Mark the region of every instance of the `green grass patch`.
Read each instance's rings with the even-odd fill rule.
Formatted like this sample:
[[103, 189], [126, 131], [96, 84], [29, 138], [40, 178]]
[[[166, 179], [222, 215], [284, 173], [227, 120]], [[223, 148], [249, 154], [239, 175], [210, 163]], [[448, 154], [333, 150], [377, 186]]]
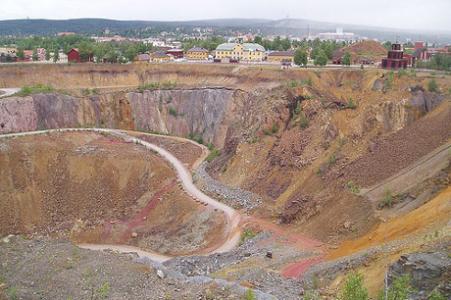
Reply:
[[245, 229], [241, 234], [240, 241], [240, 245], [244, 244], [247, 240], [254, 238], [257, 234], [256, 232], [255, 232], [251, 229]]
[[89, 89], [91, 88], [85, 88], [87, 89], [82, 89], [82, 95], [85, 96], [95, 95], [99, 95], [100, 93], [99, 89], [95, 88]]
[[173, 89], [177, 87], [177, 83], [174, 81], [164, 81], [162, 82], [150, 82], [139, 86], [138, 89], [141, 93], [142, 92], [146, 90], [159, 90], [157, 89], [165, 90], [169, 90]]
[[353, 193], [355, 194], [359, 194], [360, 190], [360, 187], [351, 180], [352, 181], [348, 181], [346, 185], [349, 190]]
[[22, 89], [15, 95], [23, 97], [33, 94], [46, 93], [51, 93], [55, 91], [53, 87], [48, 85], [40, 84], [36, 84], [38, 85], [26, 86], [22, 87]]

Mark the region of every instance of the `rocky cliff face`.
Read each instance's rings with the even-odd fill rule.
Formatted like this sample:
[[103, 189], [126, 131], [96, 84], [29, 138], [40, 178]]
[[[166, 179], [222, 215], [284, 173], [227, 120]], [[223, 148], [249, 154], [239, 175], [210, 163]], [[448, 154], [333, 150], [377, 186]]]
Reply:
[[142, 93], [129, 93], [127, 97], [133, 117], [133, 124], [136, 130], [163, 132], [163, 133], [186, 137], [190, 134], [200, 136], [206, 141], [213, 142], [218, 145], [223, 146], [227, 128], [224, 123], [226, 116], [226, 112], [229, 110], [234, 98], [235, 91], [227, 89], [194, 89], [190, 90], [166, 90], [146, 91]]
[[234, 99], [245, 92], [219, 88], [217, 89], [190, 89], [146, 91], [142, 93], [133, 92], [129, 93], [119, 92], [96, 96], [79, 98], [71, 96], [58, 94], [40, 94], [22, 98], [16, 97], [6, 99], [0, 103], [0, 133], [7, 133], [66, 127], [100, 127], [129, 129], [158, 132], [180, 136], [197, 135], [202, 137], [206, 142], [213, 142], [217, 145], [222, 147], [226, 138], [229, 120], [226, 114], [233, 106]]
[[397, 131], [411, 124], [427, 113], [431, 111], [443, 101], [444, 97], [438, 94], [425, 92], [421, 90], [411, 92], [411, 95], [398, 101], [385, 101], [371, 106], [366, 112], [366, 117], [363, 126], [364, 130], [371, 130], [374, 126], [378, 126], [382, 127], [384, 133], [388, 133]]

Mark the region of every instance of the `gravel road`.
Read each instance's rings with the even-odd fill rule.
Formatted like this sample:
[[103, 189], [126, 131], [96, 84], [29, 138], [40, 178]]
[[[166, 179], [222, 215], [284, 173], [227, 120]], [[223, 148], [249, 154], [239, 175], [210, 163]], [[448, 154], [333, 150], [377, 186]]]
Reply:
[[[170, 163], [177, 173], [179, 182], [185, 191], [194, 199], [223, 212], [226, 218], [226, 227], [225, 238], [222, 244], [205, 255], [227, 252], [235, 248], [239, 242], [241, 233], [239, 227], [241, 217], [239, 213], [234, 209], [224, 204], [219, 202], [200, 191], [194, 184], [190, 173], [184, 165], [176, 157], [166, 150], [160, 147], [132, 136], [123, 131], [114, 129], [92, 128], [69, 128], [65, 129], [58, 129], [16, 133], [0, 135], [0, 139], [51, 133], [54, 132], [67, 132], [82, 131], [102, 133], [106, 133], [120, 138], [127, 142], [138, 144], [143, 146], [152, 151], [154, 151], [160, 155]], [[171, 258], [159, 254], [141, 250], [133, 247], [121, 245], [109, 245], [87, 244], [82, 244], [81, 247], [94, 250], [104, 250], [109, 249], [126, 253], [135, 252], [140, 256], [149, 258], [161, 262], [165, 261]]]

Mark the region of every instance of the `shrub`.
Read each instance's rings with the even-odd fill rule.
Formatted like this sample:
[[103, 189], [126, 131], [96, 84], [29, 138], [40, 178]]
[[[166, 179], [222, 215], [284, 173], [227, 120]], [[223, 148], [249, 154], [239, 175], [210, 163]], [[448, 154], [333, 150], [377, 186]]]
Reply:
[[392, 88], [393, 87], [394, 77], [394, 73], [395, 72], [391, 71], [387, 73], [386, 76], [384, 83], [384, 89], [386, 89], [387, 90]]
[[397, 74], [398, 78], [402, 78], [403, 76], [407, 75], [407, 71], [403, 69], [402, 69], [400, 70], [399, 70]]
[[328, 159], [327, 164], [329, 167], [335, 164], [337, 159], [336, 156], [336, 155], [334, 152]]
[[161, 89], [165, 89], [167, 90], [176, 88], [177, 84], [175, 81], [165, 81], [161, 83]]
[[368, 293], [367, 289], [363, 285], [363, 276], [358, 273], [352, 273], [347, 276], [345, 283], [340, 292], [339, 299], [342, 300], [365, 300], [369, 299], [368, 297]]
[[[409, 298], [409, 294], [413, 292], [413, 288], [411, 287], [410, 282], [411, 280], [409, 275], [405, 275], [397, 277], [393, 280], [393, 281], [387, 292], [387, 300], [404, 300]], [[385, 295], [384, 291], [381, 291], [379, 299], [385, 299]]]
[[88, 88], [84, 89], [82, 89], [82, 94], [83, 96], [87, 96], [90, 95], [90, 89]]
[[350, 109], [356, 109], [357, 107], [357, 105], [351, 97], [350, 97], [347, 103], [345, 108]]
[[160, 85], [160, 83], [158, 82], [151, 82], [139, 86], [138, 90], [141, 92], [145, 91], [146, 90], [154, 90], [159, 89]]
[[386, 190], [381, 205], [382, 208], [386, 207], [391, 208], [393, 204], [393, 198], [392, 194], [390, 190]]
[[212, 149], [206, 159], [208, 163], [212, 161], [217, 157], [219, 156], [221, 152], [217, 149], [215, 148], [213, 149]]
[[265, 135], [272, 135], [278, 132], [279, 130], [279, 125], [277, 123], [273, 123], [270, 129], [268, 130], [269, 129], [264, 129], [263, 131]]
[[295, 109], [294, 110], [294, 114], [297, 115], [302, 111], [301, 103], [299, 102], [298, 102]]
[[291, 88], [295, 88], [299, 86], [299, 85], [298, 81], [294, 80], [290, 80], [287, 84], [288, 87]]
[[210, 142], [211, 143], [209, 143], [206, 145], [209, 150], [211, 151], [215, 149], [215, 148], [214, 144]]
[[146, 90], [158, 90], [156, 89], [168, 90], [176, 88], [177, 84], [177, 82], [173, 81], [165, 81], [161, 82], [154, 82], [146, 83], [142, 85], [139, 86], [138, 89], [141, 93], [142, 92]]
[[204, 144], [204, 141], [202, 136], [196, 133], [191, 133], [193, 132], [189, 133], [188, 138], [189, 139], [190, 139], [200, 144]]
[[434, 290], [429, 297], [428, 300], [446, 300], [447, 298], [439, 292], [436, 290]]
[[7, 294], [9, 298], [9, 299], [14, 300], [18, 299], [17, 292], [17, 288], [15, 287], [11, 287], [7, 289]]
[[438, 92], [438, 86], [435, 80], [436, 79], [432, 79], [428, 81], [427, 88], [429, 92]]
[[256, 236], [256, 232], [255, 232], [251, 229], [246, 228], [241, 234], [240, 241], [240, 245], [241, 245], [248, 240], [254, 238]]
[[352, 193], [357, 194], [360, 192], [360, 189], [352, 180], [347, 182], [347, 187]]
[[174, 107], [170, 106], [169, 109], [169, 114], [172, 116], [177, 117], [178, 115], [177, 111]]
[[303, 129], [305, 129], [309, 127], [309, 120], [306, 116], [305, 113], [302, 112], [300, 116], [300, 127]]
[[91, 89], [89, 88], [85, 88], [87, 89], [82, 89], [82, 95], [85, 96], [94, 95], [98, 95], [100, 93], [99, 89], [95, 88]]
[[244, 299], [247, 300], [255, 300], [257, 299], [255, 294], [253, 290], [251, 289], [247, 289], [246, 294], [245, 292]]
[[300, 81], [302, 82], [300, 83], [305, 86], [312, 86], [313, 82], [312, 84], [312, 80], [313, 79], [309, 78], [305, 80]]
[[107, 299], [109, 295], [110, 288], [110, 284], [108, 282], [104, 282], [97, 290], [98, 298], [101, 299]]

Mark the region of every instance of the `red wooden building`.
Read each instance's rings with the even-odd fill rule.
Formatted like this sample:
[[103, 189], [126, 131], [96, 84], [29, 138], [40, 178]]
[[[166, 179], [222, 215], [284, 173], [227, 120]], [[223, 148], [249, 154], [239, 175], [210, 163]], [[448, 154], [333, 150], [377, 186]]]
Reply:
[[76, 48], [72, 48], [67, 54], [69, 63], [74, 62], [78, 63], [81, 62], [80, 54], [78, 49]]
[[184, 53], [183, 49], [170, 49], [166, 51], [166, 54], [172, 55], [175, 59], [179, 59], [184, 58]]
[[387, 58], [383, 58], [382, 61], [382, 68], [389, 69], [398, 69], [403, 68], [403, 69], [407, 68], [408, 63], [408, 59], [404, 58], [404, 53], [401, 47], [401, 44], [397, 43], [393, 43], [391, 48], [392, 49], [388, 51], [388, 55]]

